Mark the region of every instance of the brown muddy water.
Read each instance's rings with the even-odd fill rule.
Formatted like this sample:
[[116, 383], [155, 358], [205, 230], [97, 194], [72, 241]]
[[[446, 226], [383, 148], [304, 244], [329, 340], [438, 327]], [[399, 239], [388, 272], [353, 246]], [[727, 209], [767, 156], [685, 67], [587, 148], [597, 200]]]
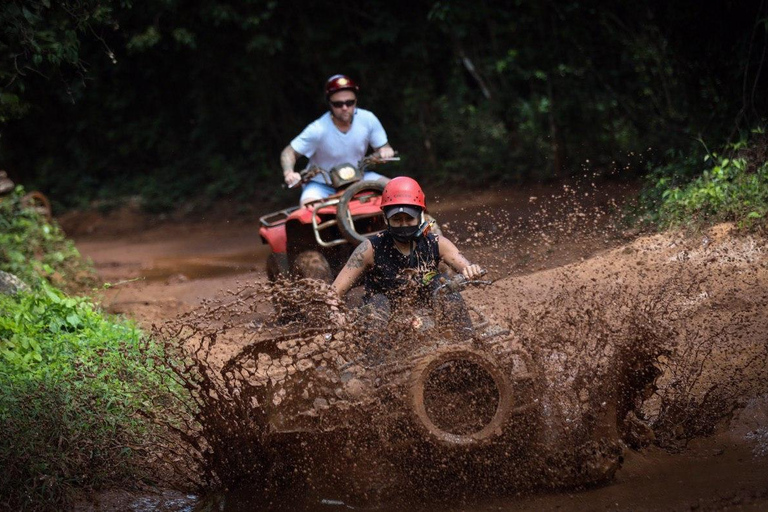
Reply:
[[253, 270], [261, 254], [249, 251], [238, 253], [205, 257], [161, 257], [153, 259], [149, 267], [140, 269], [137, 276], [148, 281], [165, 281], [169, 280], [184, 281], [199, 279], [207, 279], [238, 275]]
[[[584, 510], [764, 510], [768, 500], [768, 262], [765, 238], [739, 235], [726, 225], [696, 236], [656, 235], [623, 242], [606, 217], [612, 205], [574, 206], [577, 193], [567, 190], [532, 198], [502, 199], [443, 213], [449, 224], [446, 232], [471, 258], [492, 269], [493, 286], [464, 291], [466, 301], [489, 319], [473, 341], [444, 330], [419, 330], [408, 314], [395, 316], [381, 333], [363, 329], [354, 308], [340, 308], [350, 322], [339, 328], [329, 322], [333, 308], [321, 283], [307, 281], [274, 288], [266, 285], [260, 270], [232, 277], [176, 280], [173, 273], [154, 282], [130, 283], [120, 296], [164, 297], [183, 290], [183, 297], [219, 286], [202, 301], [182, 299], [181, 316], [170, 322], [163, 302], [151, 314], [165, 314], [156, 334], [167, 341], [168, 361], [182, 353], [192, 364], [175, 366], [195, 407], [191, 416], [168, 407], [167, 423], [186, 426], [176, 440], [184, 464], [176, 464], [204, 497], [182, 509], [211, 510]], [[302, 310], [297, 322], [278, 322], [273, 315], [284, 304]], [[232, 232], [219, 248], [231, 246], [242, 235]], [[375, 341], [386, 340], [386, 350], [370, 354]]]
[[[191, 355], [195, 364], [178, 370], [199, 407], [188, 448], [205, 487], [229, 489], [207, 496], [199, 510], [308, 509], [436, 510], [493, 507], [493, 500], [553, 490], [594, 488], [611, 483], [628, 453], [642, 453], [650, 448], [669, 454], [684, 451], [693, 440], [708, 438], [750, 400], [766, 396], [768, 348], [764, 341], [763, 291], [753, 283], [733, 284], [739, 295], [750, 288], [756, 301], [739, 304], [739, 312], [714, 310], [701, 290], [714, 280], [712, 273], [704, 278], [684, 261], [656, 283], [574, 285], [572, 272], [553, 285], [558, 292], [522, 307], [500, 326], [490, 322], [473, 340], [450, 331], [413, 329], [413, 322], [393, 317], [386, 331], [376, 336], [377, 347], [384, 339], [387, 349], [370, 356], [371, 333], [353, 310], [345, 313], [351, 320], [342, 327], [330, 327], [326, 285], [312, 280], [289, 284], [276, 295], [310, 304], [299, 322], [284, 325], [253, 322], [254, 303], [277, 294], [268, 287], [247, 285], [165, 326], [157, 334]], [[765, 435], [759, 429], [751, 432], [754, 449], [729, 452], [750, 455], [754, 468], [764, 468]], [[715, 301], [736, 299], [723, 285]], [[240, 350], [233, 355], [223, 348], [236, 343]], [[492, 287], [483, 291], [485, 298], [493, 295]]]

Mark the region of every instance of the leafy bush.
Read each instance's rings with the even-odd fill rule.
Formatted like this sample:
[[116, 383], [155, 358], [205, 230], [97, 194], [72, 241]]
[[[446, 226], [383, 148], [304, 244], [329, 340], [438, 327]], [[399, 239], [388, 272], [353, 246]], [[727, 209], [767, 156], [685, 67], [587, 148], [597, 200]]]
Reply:
[[23, 191], [19, 188], [10, 196], [0, 201], [0, 269], [16, 274], [32, 286], [32, 291], [0, 296], [0, 433], [0, 510], [59, 510], [69, 502], [74, 488], [90, 488], [136, 480], [144, 475], [157, 438], [163, 434], [148, 418], [169, 404], [176, 385], [164, 367], [154, 363], [161, 349], [130, 322], [105, 316], [89, 298], [69, 296], [49, 283], [75, 287], [91, 282], [93, 275], [90, 265], [82, 260], [72, 242], [59, 229], [22, 204]]
[[172, 386], [163, 369], [154, 365], [153, 358], [158, 348], [131, 323], [106, 317], [88, 299], [70, 297], [44, 283], [35, 293], [23, 293], [13, 296], [0, 295], [0, 432], [0, 495], [5, 497], [9, 509], [50, 509], [67, 503], [73, 488], [91, 488], [139, 478], [144, 473], [135, 455], [146, 455], [152, 451], [153, 428], [140, 414], [151, 409]]
[[728, 147], [729, 156], [721, 156], [715, 153], [706, 155], [703, 160], [710, 165], [702, 172], [698, 173], [690, 171], [694, 166], [689, 158], [654, 169], [642, 198], [646, 219], [663, 228], [686, 226], [696, 228], [719, 222], [731, 221], [743, 228], [753, 228], [764, 225], [768, 208], [768, 163], [763, 156], [768, 140], [763, 137], [751, 142], [743, 141]]
[[54, 223], [49, 223], [37, 212], [33, 209], [25, 207], [23, 200], [24, 192], [23, 187], [17, 187], [12, 194], [0, 200], [0, 269], [14, 274], [32, 286], [37, 285], [46, 280], [66, 289], [80, 289], [93, 284], [94, 277], [91, 265], [82, 259], [72, 241], [67, 239], [61, 229]]
[[669, 226], [679, 226], [692, 221], [696, 224], [724, 221], [735, 221], [747, 227], [759, 219], [763, 219], [768, 211], [768, 164], [764, 164], [752, 173], [746, 172], [748, 162], [742, 158], [731, 159], [727, 158], [719, 158], [713, 167], [704, 171], [702, 175], [684, 188], [671, 188], [664, 192], [660, 216], [662, 223]]

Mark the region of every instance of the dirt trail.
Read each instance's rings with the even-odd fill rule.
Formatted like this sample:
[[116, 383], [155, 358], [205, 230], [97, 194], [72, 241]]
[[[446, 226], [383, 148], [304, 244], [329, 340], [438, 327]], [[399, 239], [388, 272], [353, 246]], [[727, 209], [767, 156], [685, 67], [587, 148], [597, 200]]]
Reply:
[[[706, 277], [684, 305], [694, 310], [689, 320], [696, 324], [728, 325], [746, 310], [753, 316], [748, 330], [736, 333], [742, 346], [764, 345], [768, 329], [768, 256], [764, 241], [734, 237], [727, 227], [720, 227], [691, 241], [668, 235], [642, 238], [628, 244], [607, 220], [613, 200], [625, 192], [609, 187], [589, 188], [585, 191], [548, 187], [532, 190], [486, 194], [473, 202], [447, 199], [433, 201], [430, 209], [469, 258], [491, 268], [493, 277], [501, 280], [488, 290], [466, 292], [467, 301], [483, 308], [496, 319], [511, 322], [568, 290], [589, 288], [596, 293], [623, 288], [637, 293], [660, 285], [686, 268]], [[265, 282], [264, 263], [268, 250], [258, 239], [256, 222], [167, 223], [148, 227], [144, 220], [124, 211], [107, 218], [68, 218], [63, 227], [74, 233], [79, 251], [93, 260], [102, 279], [116, 285], [102, 292], [103, 305], [110, 311], [128, 315], [146, 326], [160, 323], [241, 282]], [[458, 505], [441, 504], [437, 509], [472, 510], [768, 510], [768, 396], [752, 400], [731, 422], [718, 424], [714, 435], [696, 439], [675, 454], [655, 448], [630, 451], [613, 484], [594, 489], [511, 498], [491, 498]], [[122, 494], [111, 503], [108, 494], [96, 510], [117, 510], [131, 499]], [[726, 362], [731, 353], [724, 349], [714, 355]], [[265, 318], [271, 313], [266, 304], [256, 312]], [[88, 234], [88, 225], [98, 227]]]

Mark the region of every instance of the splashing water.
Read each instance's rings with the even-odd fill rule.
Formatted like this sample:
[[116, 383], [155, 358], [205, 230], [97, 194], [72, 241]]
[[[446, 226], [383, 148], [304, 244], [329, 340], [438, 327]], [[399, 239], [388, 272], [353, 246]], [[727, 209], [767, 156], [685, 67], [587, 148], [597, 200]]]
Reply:
[[[467, 298], [497, 316], [501, 334], [457, 343], [450, 332], [414, 330], [412, 318], [399, 312], [382, 332], [370, 332], [358, 314], [329, 298], [327, 285], [310, 279], [271, 286], [246, 284], [155, 330], [167, 345], [165, 364], [172, 365], [187, 394], [178, 398], [185, 408], [163, 420], [175, 435], [176, 455], [188, 461], [193, 480], [204, 489], [229, 488], [294, 489], [296, 493], [374, 502], [399, 496], [464, 496], [519, 492], [527, 488], [584, 486], [610, 479], [619, 466], [625, 445], [637, 449], [652, 444], [671, 451], [682, 450], [691, 439], [711, 434], [750, 398], [768, 393], [768, 348], [762, 335], [767, 330], [765, 241], [713, 233], [706, 244], [677, 237], [650, 237], [582, 264], [508, 280]], [[480, 442], [458, 446], [458, 442], [492, 424], [499, 415], [504, 420]], [[746, 436], [756, 444], [755, 454], [765, 454], [765, 426]], [[570, 209], [568, 226], [588, 216]], [[485, 246], [499, 252], [505, 243], [502, 236]], [[423, 411], [414, 406], [416, 394], [423, 400]], [[333, 322], [340, 314], [348, 320], [343, 326]]]

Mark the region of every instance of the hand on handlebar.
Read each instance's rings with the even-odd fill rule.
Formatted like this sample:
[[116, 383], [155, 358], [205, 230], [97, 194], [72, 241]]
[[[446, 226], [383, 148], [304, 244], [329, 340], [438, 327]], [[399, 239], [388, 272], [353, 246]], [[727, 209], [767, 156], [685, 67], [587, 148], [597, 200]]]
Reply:
[[462, 274], [467, 280], [471, 280], [479, 277], [485, 274], [487, 272], [478, 265], [476, 264], [471, 264], [462, 269]]
[[376, 153], [380, 159], [384, 160], [389, 159], [394, 157], [395, 154], [394, 149], [388, 146], [383, 146], [385, 147], [380, 148]]
[[284, 179], [286, 184], [289, 188], [293, 188], [298, 185], [301, 181], [301, 175], [295, 171], [291, 171], [284, 174]]
[[434, 290], [433, 294], [437, 294], [441, 292], [445, 293], [446, 291], [455, 293], [463, 290], [468, 284], [480, 284], [487, 285], [493, 283], [490, 281], [481, 281], [477, 279], [488, 272], [477, 265], [468, 265], [462, 272], [451, 279], [441, 278], [439, 286]]

